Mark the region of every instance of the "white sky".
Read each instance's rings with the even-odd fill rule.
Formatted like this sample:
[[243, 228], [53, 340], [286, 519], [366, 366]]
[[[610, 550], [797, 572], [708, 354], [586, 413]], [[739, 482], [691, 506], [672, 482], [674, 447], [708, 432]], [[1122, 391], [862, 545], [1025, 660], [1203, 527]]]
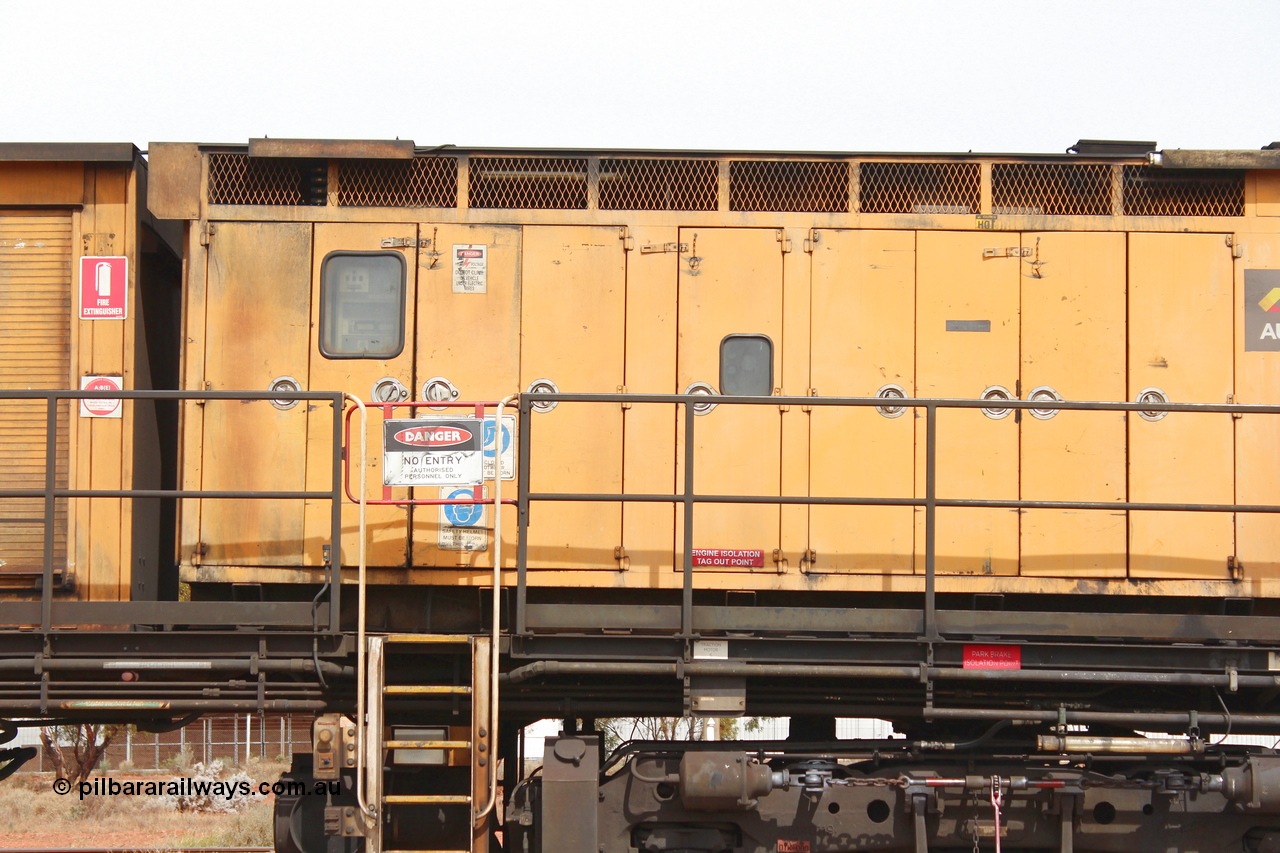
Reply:
[[980, 0], [729, 2], [575, 2], [255, 0], [136, 0], [115, 3], [0, 1], [0, 141], [189, 141], [242, 143], [251, 137], [410, 138], [420, 145], [677, 148], [748, 150], [1061, 151], [1080, 137], [1156, 140], [1162, 148], [1257, 148], [1280, 137], [1280, 2], [1276, 0], [1068, 0]]

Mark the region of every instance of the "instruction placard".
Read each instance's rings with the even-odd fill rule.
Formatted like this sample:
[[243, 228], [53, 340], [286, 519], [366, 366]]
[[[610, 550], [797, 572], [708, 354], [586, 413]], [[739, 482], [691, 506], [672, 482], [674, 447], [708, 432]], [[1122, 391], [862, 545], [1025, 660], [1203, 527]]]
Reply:
[[452, 292], [457, 293], [483, 294], [487, 292], [487, 245], [471, 244], [460, 245], [456, 243], [453, 247], [452, 268]]
[[[487, 506], [480, 504], [440, 504], [438, 549], [456, 551], [484, 551], [488, 550]], [[460, 487], [441, 487], [439, 495], [440, 499], [459, 500], [469, 500], [474, 498], [473, 489]], [[488, 496], [487, 488], [481, 493], [484, 497]]]
[[482, 480], [481, 425], [477, 418], [465, 419], [396, 419], [384, 421], [383, 452], [383, 483], [388, 486], [429, 486], [478, 485]]
[[[513, 480], [515, 476], [515, 451], [516, 415], [502, 415], [500, 427], [494, 415], [484, 417], [481, 429], [481, 443], [483, 455], [483, 479], [487, 481], [495, 479], [495, 471], [498, 460], [501, 459], [501, 475], [503, 480]], [[424, 415], [419, 420], [430, 421], [449, 419], [448, 416]]]

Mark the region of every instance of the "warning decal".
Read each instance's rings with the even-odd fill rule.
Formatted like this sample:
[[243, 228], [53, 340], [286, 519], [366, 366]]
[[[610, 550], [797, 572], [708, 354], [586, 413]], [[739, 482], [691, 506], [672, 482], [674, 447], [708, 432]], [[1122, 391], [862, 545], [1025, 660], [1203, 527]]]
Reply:
[[[109, 418], [122, 418], [122, 400], [118, 398], [85, 398], [80, 400], [80, 417]], [[81, 380], [81, 390], [98, 391], [123, 391], [121, 376], [84, 376]]]
[[80, 260], [80, 320], [123, 319], [127, 318], [127, 283], [128, 269], [126, 257], [83, 256]]
[[963, 669], [1021, 670], [1021, 646], [1003, 645], [984, 645], [966, 644], [963, 648]]
[[[489, 530], [486, 526], [487, 506], [480, 504], [440, 504], [438, 550], [469, 551], [487, 551]], [[472, 500], [474, 495], [473, 489], [460, 487], [442, 487], [438, 497], [448, 500]], [[487, 498], [487, 488], [482, 494]]]
[[487, 292], [487, 245], [471, 244], [462, 245], [454, 244], [453, 248], [452, 267], [452, 292], [480, 294]]
[[384, 421], [383, 452], [383, 483], [388, 486], [439, 486], [480, 484], [482, 475], [481, 427], [477, 419], [395, 419]]
[[737, 550], [729, 549], [692, 549], [692, 566], [697, 567], [736, 567], [759, 568], [764, 566], [763, 551], [758, 549]]

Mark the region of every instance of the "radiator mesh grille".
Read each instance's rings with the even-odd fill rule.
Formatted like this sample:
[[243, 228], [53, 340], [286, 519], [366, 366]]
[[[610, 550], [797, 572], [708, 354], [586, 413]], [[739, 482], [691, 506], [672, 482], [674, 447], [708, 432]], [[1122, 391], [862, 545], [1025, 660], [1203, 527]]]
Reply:
[[469, 206], [473, 208], [506, 209], [585, 209], [587, 205], [587, 160], [583, 158], [535, 158], [475, 157], [470, 162], [469, 185]]
[[339, 168], [337, 202], [338, 206], [375, 206], [420, 208], [425, 207], [450, 208], [456, 206], [458, 163], [457, 157], [427, 156], [406, 160], [361, 160], [341, 161]]
[[1111, 211], [1111, 167], [1106, 165], [1076, 164], [997, 163], [992, 165], [992, 213], [997, 214], [1069, 215], [1109, 215]]
[[1170, 216], [1244, 216], [1244, 172], [1233, 170], [1168, 170], [1146, 166], [1125, 166], [1123, 170], [1124, 210], [1125, 215]]
[[861, 211], [871, 213], [965, 214], [978, 212], [980, 201], [980, 172], [978, 163], [898, 163], [872, 162], [860, 166]]
[[730, 163], [730, 209], [737, 211], [819, 212], [845, 212], [849, 210], [849, 163], [841, 161], [735, 161]]
[[600, 162], [598, 208], [608, 210], [679, 210], [702, 211], [716, 210], [718, 205], [718, 165], [716, 160], [603, 158]]

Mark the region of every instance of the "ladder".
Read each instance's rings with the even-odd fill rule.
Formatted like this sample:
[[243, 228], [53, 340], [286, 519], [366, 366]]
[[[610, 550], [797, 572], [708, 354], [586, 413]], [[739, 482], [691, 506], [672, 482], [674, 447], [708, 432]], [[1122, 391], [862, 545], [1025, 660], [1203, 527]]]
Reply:
[[[367, 637], [367, 697], [364, 745], [365, 799], [378, 819], [365, 822], [366, 853], [488, 853], [488, 820], [476, 820], [477, 812], [487, 804], [490, 795], [491, 775], [497, 772], [494, 750], [495, 736], [490, 730], [490, 692], [491, 638], [487, 636], [428, 634], [387, 634]], [[440, 739], [420, 740], [388, 739], [384, 713], [386, 697], [409, 696], [436, 696], [450, 694], [471, 696], [470, 738], [466, 740]], [[387, 794], [384, 789], [384, 766], [389, 760], [388, 749], [420, 749], [469, 751], [470, 774], [467, 790], [426, 794]], [[382, 842], [389, 813], [399, 809], [466, 805], [471, 827], [469, 847], [464, 849], [432, 847], [387, 849]], [[470, 648], [470, 685], [408, 684], [386, 684], [386, 655], [388, 647], [410, 644], [431, 644], [443, 651], [457, 652], [463, 645]]]

